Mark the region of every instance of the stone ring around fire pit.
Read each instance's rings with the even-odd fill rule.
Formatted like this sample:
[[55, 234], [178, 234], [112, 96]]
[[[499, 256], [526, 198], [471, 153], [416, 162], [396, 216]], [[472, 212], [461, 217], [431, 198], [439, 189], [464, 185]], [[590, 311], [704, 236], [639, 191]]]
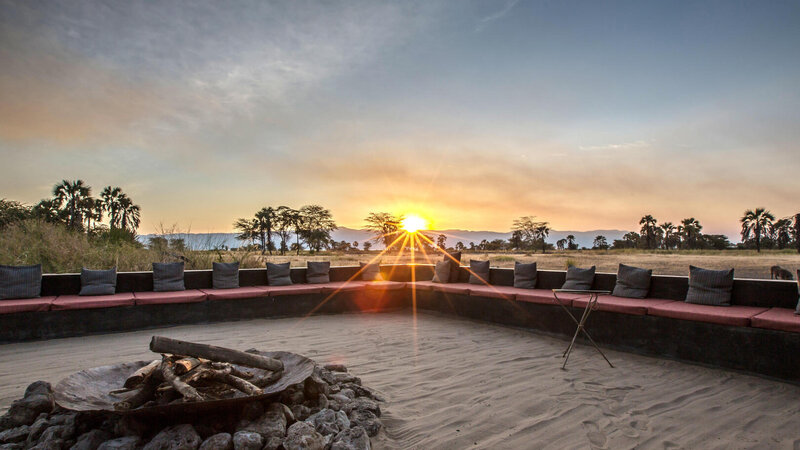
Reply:
[[[150, 361], [130, 362], [88, 369], [73, 374], [63, 379], [54, 387], [55, 403], [66, 409], [76, 411], [111, 412], [128, 415], [166, 415], [195, 413], [246, 402], [268, 398], [282, 392], [290, 386], [303, 382], [312, 375], [315, 365], [313, 361], [301, 355], [288, 352], [263, 352], [250, 350], [251, 353], [280, 360], [284, 366], [281, 378], [261, 389], [263, 394], [224, 399], [190, 402], [183, 402], [145, 407], [122, 411], [115, 409], [115, 403], [125, 399], [125, 394], [112, 394], [111, 392], [123, 386], [127, 378], [139, 369], [149, 364]], [[261, 370], [247, 367], [248, 371], [257, 373]]]

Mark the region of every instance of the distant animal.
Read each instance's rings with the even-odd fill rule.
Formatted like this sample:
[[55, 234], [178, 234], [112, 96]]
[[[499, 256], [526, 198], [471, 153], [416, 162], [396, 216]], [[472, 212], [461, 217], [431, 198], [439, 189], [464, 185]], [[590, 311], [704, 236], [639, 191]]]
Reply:
[[792, 273], [788, 270], [781, 267], [777, 265], [770, 267], [771, 279], [788, 280], [794, 280]]

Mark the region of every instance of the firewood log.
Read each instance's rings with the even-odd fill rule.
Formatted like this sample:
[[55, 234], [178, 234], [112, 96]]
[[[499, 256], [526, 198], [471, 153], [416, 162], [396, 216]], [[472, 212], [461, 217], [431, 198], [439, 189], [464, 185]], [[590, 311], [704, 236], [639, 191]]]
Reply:
[[198, 367], [202, 362], [196, 358], [189, 357], [185, 357], [174, 361], [175, 366], [174, 367], [175, 373], [178, 375], [182, 375], [191, 371], [196, 367]]
[[135, 371], [132, 375], [128, 377], [124, 383], [124, 387], [130, 389], [138, 386], [147, 378], [160, 366], [161, 360], [153, 360], [152, 362], [146, 365]]
[[219, 362], [225, 362], [274, 371], [278, 371], [283, 370], [283, 363], [276, 359], [226, 348], [177, 340], [159, 336], [153, 336], [150, 345], [151, 351], [158, 353], [168, 353], [176, 355], [183, 355], [207, 359]]
[[179, 378], [175, 373], [169, 362], [165, 360], [160, 366], [160, 370], [165, 381], [169, 382], [184, 398], [187, 401], [202, 401], [203, 397], [198, 393], [196, 389], [180, 380]]

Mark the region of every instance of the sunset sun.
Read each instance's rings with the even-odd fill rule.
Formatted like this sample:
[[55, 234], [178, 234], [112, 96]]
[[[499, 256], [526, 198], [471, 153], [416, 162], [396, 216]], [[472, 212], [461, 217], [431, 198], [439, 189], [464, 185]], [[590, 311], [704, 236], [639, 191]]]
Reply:
[[401, 222], [401, 228], [409, 233], [413, 233], [427, 228], [427, 220], [417, 215], [407, 215]]

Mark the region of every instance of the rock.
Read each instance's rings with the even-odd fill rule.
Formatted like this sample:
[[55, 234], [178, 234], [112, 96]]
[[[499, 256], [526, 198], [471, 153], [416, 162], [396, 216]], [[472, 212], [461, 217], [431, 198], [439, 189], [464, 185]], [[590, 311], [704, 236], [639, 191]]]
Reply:
[[265, 444], [262, 450], [276, 450], [282, 447], [283, 443], [283, 439], [278, 437], [273, 436], [268, 439]]
[[365, 397], [359, 397], [343, 406], [342, 410], [348, 414], [354, 410], [364, 410], [372, 412], [375, 416], [380, 417], [381, 415], [381, 411], [379, 405], [375, 401]]
[[368, 410], [353, 410], [349, 415], [350, 422], [352, 427], [359, 426], [364, 428], [369, 436], [373, 437], [377, 435], [382, 425], [380, 421], [375, 414]]
[[201, 441], [200, 437], [192, 425], [186, 424], [182, 424], [165, 428], [160, 432], [149, 442], [143, 448], [143, 450], [194, 450], [200, 447]]
[[64, 446], [64, 441], [60, 439], [52, 439], [54, 440], [49, 440], [41, 442], [34, 446], [29, 448], [28, 450], [61, 450]]
[[293, 424], [296, 420], [296, 419], [293, 412], [291, 408], [290, 409], [287, 405], [280, 403], [282, 404], [280, 404], [283, 410], [288, 425], [289, 425]]
[[286, 433], [287, 421], [285, 413], [282, 404], [278, 403], [272, 403], [266, 409], [265, 413], [260, 417], [253, 421], [241, 421], [237, 427], [237, 431], [248, 431], [260, 434], [265, 440], [273, 436], [283, 437]]
[[199, 450], [232, 450], [234, 447], [233, 441], [233, 437], [228, 433], [219, 433], [211, 436], [207, 439], [200, 445]]
[[367, 397], [381, 402], [385, 402], [385, 398], [379, 393], [367, 387], [362, 386], [358, 384], [349, 383], [342, 385], [342, 389], [350, 389], [354, 392], [356, 396], [361, 397]]
[[324, 409], [306, 419], [305, 422], [313, 426], [317, 432], [323, 435], [335, 435], [344, 430], [350, 428], [350, 422], [346, 414], [340, 411], [334, 411], [330, 409]]
[[264, 405], [260, 402], [250, 402], [243, 407], [241, 415], [241, 419], [250, 421], [254, 420], [263, 415], [264, 411]]
[[249, 431], [238, 431], [233, 436], [233, 446], [235, 450], [261, 450], [264, 444], [265, 439], [261, 434]]
[[0, 450], [21, 450], [25, 448], [25, 445], [22, 443], [6, 443], [8, 444], [4, 444], [0, 445]]
[[31, 384], [27, 387], [23, 398], [13, 402], [8, 411], [2, 420], [4, 426], [10, 425], [13, 427], [23, 425], [31, 425], [38, 417], [42, 413], [51, 413], [55, 406], [53, 394], [50, 384], [43, 381], [38, 381]]
[[29, 428], [26, 424], [18, 427], [8, 429], [4, 431], [0, 432], [0, 444], [16, 443], [25, 442], [29, 434]]
[[328, 406], [328, 401], [327, 397], [324, 394], [320, 394], [318, 398], [317, 405], [320, 409], [326, 409]]
[[40, 394], [52, 394], [53, 392], [50, 383], [43, 381], [37, 381], [32, 383], [27, 387], [23, 397], [27, 397], [31, 395]]
[[324, 450], [326, 442], [323, 436], [315, 431], [311, 425], [305, 422], [297, 422], [289, 427], [286, 437], [283, 442], [283, 445], [286, 450]]
[[326, 364], [323, 368], [332, 372], [347, 372], [347, 369], [345, 365], [341, 364]]
[[338, 384], [343, 384], [350, 383], [354, 384], [361, 385], [361, 379], [352, 375], [348, 373], [333, 373], [333, 377], [337, 385]]
[[141, 439], [137, 436], [126, 436], [106, 441], [97, 448], [97, 450], [134, 450], [139, 447], [141, 443]]
[[345, 430], [336, 435], [331, 444], [330, 450], [370, 450], [371, 447], [369, 437], [366, 431], [363, 427], [358, 426]]
[[62, 425], [53, 425], [44, 430], [38, 440], [38, 444], [42, 444], [51, 441], [65, 441], [74, 437], [75, 431], [75, 426], [71, 423], [65, 423]]
[[345, 388], [340, 390], [339, 394], [344, 396], [351, 400], [356, 398], [356, 394], [353, 390], [348, 388]]
[[304, 420], [311, 415], [311, 410], [307, 406], [301, 405], [292, 405], [291, 409], [294, 416], [297, 421], [301, 421]]
[[305, 380], [304, 384], [303, 393], [306, 399], [318, 399], [320, 394], [329, 394], [329, 385], [319, 376], [317, 368], [311, 376]]
[[108, 433], [99, 429], [94, 429], [79, 436], [75, 444], [69, 450], [96, 450], [100, 445], [113, 437]]
[[37, 442], [42, 433], [51, 425], [45, 414], [43, 418], [41, 414], [36, 420], [30, 427], [28, 438], [27, 440], [28, 446], [32, 446], [36, 442]]

